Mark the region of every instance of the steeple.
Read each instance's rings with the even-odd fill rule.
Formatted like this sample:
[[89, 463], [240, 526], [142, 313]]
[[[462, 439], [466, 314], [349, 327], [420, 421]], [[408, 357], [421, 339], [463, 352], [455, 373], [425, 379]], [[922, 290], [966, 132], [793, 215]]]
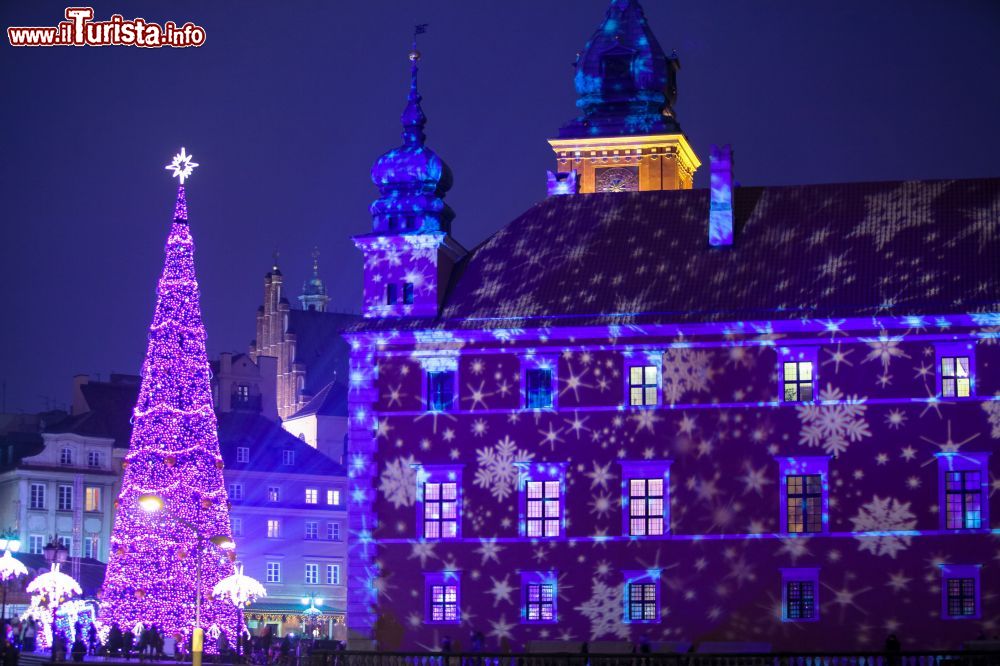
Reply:
[[680, 66], [676, 54], [666, 55], [651, 30], [638, 0], [611, 0], [604, 20], [578, 55], [575, 65], [575, 85], [579, 115], [560, 129], [558, 138], [549, 141], [556, 154], [560, 172], [576, 171], [579, 191], [583, 193], [621, 191], [687, 189], [692, 186], [693, 173], [701, 165], [682, 132], [673, 109], [677, 97], [676, 74]]
[[313, 261], [312, 276], [304, 282], [302, 294], [298, 297], [303, 310], [325, 312], [330, 299], [324, 284], [319, 275], [318, 261], [319, 255], [319, 248], [314, 248], [312, 255]]

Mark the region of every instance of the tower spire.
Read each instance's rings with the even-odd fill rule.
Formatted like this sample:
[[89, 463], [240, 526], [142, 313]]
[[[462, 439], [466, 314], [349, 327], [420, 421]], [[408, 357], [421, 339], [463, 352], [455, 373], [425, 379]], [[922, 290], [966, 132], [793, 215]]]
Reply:
[[330, 299], [324, 284], [322, 280], [319, 276], [319, 266], [318, 262], [320, 254], [318, 246], [314, 248], [311, 254], [313, 260], [312, 269], [312, 276], [304, 282], [303, 287], [302, 294], [298, 297], [303, 310], [325, 312]]
[[426, 138], [424, 131], [427, 119], [420, 104], [422, 98], [418, 89], [418, 78], [419, 62], [421, 55], [417, 48], [417, 35], [421, 34], [426, 31], [427, 23], [415, 26], [411, 50], [408, 55], [410, 62], [411, 80], [407, 103], [401, 116], [401, 120], [403, 127], [402, 137], [405, 145], [414, 146], [422, 146]]

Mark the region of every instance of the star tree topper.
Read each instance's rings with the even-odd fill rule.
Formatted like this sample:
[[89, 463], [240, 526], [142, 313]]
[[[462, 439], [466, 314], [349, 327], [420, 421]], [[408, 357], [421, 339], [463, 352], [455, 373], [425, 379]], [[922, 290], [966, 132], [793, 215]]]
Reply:
[[174, 156], [172, 162], [164, 167], [167, 170], [173, 170], [173, 176], [178, 178], [182, 186], [186, 178], [190, 177], [195, 167], [200, 165], [192, 161], [193, 156], [186, 154], [186, 149], [182, 147], [180, 153]]

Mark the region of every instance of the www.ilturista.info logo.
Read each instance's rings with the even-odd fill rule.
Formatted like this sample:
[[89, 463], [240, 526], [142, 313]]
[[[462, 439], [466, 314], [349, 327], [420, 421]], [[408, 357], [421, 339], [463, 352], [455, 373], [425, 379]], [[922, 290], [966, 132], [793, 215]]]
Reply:
[[174, 21], [167, 21], [162, 25], [139, 18], [127, 20], [118, 14], [112, 15], [108, 21], [93, 21], [94, 11], [92, 7], [69, 7], [65, 9], [65, 21], [60, 21], [56, 27], [7, 27], [10, 44], [15, 47], [88, 46], [135, 46], [147, 48], [172, 47], [180, 48], [202, 46], [206, 38], [205, 28], [188, 22], [179, 27]]

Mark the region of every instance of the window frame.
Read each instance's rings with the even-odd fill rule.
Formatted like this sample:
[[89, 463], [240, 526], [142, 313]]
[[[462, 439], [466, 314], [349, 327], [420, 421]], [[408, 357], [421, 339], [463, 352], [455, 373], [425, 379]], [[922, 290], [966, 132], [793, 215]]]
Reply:
[[230, 526], [231, 532], [233, 537], [243, 537], [243, 521], [242, 516], [236, 516], [230, 515]]
[[[779, 492], [780, 514], [780, 529], [782, 534], [793, 537], [807, 537], [829, 533], [829, 504], [830, 500], [829, 483], [829, 456], [824, 456], [776, 457], [779, 467]], [[789, 532], [788, 503], [788, 476], [812, 476], [818, 474], [821, 478], [822, 495], [821, 500], [821, 529], [816, 531]], [[802, 523], [807, 525], [807, 518]]]
[[[539, 624], [546, 625], [559, 623], [559, 604], [558, 571], [551, 570], [549, 571], [520, 571], [520, 623], [525, 624]], [[530, 587], [549, 585], [553, 588], [551, 601], [530, 602]], [[529, 603], [539, 603], [539, 619], [529, 619]], [[545, 604], [552, 605], [552, 619], [542, 619], [541, 606]]]
[[[271, 539], [280, 539], [282, 533], [281, 524], [281, 520], [276, 518], [266, 519], [266, 538]], [[275, 528], [272, 531], [272, 526]]]
[[32, 482], [29, 486], [29, 509], [34, 510], [45, 510], [47, 503], [47, 483]]
[[[445, 624], [460, 625], [462, 620], [461, 599], [461, 571], [445, 571], [431, 573], [424, 572], [424, 623], [438, 625]], [[452, 604], [446, 600], [439, 602], [442, 607], [442, 620], [433, 620], [433, 607], [439, 604], [433, 601], [432, 595], [434, 586], [455, 586], [455, 619], [444, 619], [448, 606]]]
[[327, 489], [327, 506], [341, 506], [341, 489]]
[[45, 535], [39, 534], [29, 534], [28, 539], [28, 548], [27, 552], [30, 554], [35, 554], [42, 555], [46, 541]]
[[[809, 404], [818, 402], [819, 368], [818, 358], [819, 346], [791, 346], [791, 347], [777, 347], [778, 403], [791, 405], [800, 404]], [[807, 400], [798, 399], [790, 400], [785, 398], [786, 386], [785, 367], [788, 363], [796, 363], [796, 378], [794, 382], [797, 387], [797, 397], [802, 384], [809, 381], [812, 392], [812, 398]], [[802, 363], [811, 363], [811, 380], [804, 380], [799, 378]]]
[[[304, 540], [313, 541], [319, 540], [319, 521], [304, 521]], [[309, 535], [311, 531], [312, 536]]]
[[240, 446], [236, 448], [236, 463], [249, 463], [249, 447]]
[[[820, 621], [820, 600], [819, 567], [793, 567], [791, 568], [781, 568], [781, 596], [782, 600], [781, 611], [781, 621], [791, 623], [816, 622]], [[790, 617], [789, 608], [789, 587], [790, 583], [810, 583], [812, 587], [812, 617]]]
[[239, 482], [232, 483], [229, 483], [227, 489], [229, 501], [242, 501], [244, 498], [244, 484]]
[[74, 511], [75, 498], [74, 487], [72, 484], [59, 483], [57, 486], [57, 497], [56, 510], [63, 512], [70, 512]]
[[341, 585], [341, 575], [340, 570], [342, 566], [338, 563], [328, 563], [326, 566], [326, 585]]
[[265, 582], [269, 584], [281, 584], [281, 561], [266, 561], [265, 566]]
[[93, 450], [87, 452], [88, 467], [92, 469], [98, 469], [102, 467], [101, 455], [101, 451]]
[[283, 449], [282, 454], [282, 466], [293, 466], [295, 463], [295, 453], [294, 449]]
[[[980, 620], [982, 615], [981, 600], [982, 591], [980, 577], [981, 565], [977, 564], [966, 565], [960, 564], [941, 564], [941, 591], [942, 599], [941, 618], [945, 620]], [[974, 589], [973, 595], [974, 603], [974, 612], [969, 615], [954, 615], [950, 614], [949, 595], [949, 581], [956, 579], [973, 579]]]
[[[99, 513], [103, 512], [103, 489], [101, 486], [89, 485], [84, 485], [84, 511], [90, 513]], [[91, 502], [92, 499], [96, 499], [96, 502]]]
[[[414, 464], [416, 484], [417, 537], [419, 541], [453, 541], [462, 539], [463, 507], [463, 475], [464, 465], [430, 465]], [[425, 487], [427, 483], [439, 484], [454, 483], [456, 487], [456, 496], [455, 500], [456, 512], [456, 533], [452, 536], [441, 536], [440, 529], [438, 537], [426, 537], [426, 521], [431, 520], [442, 524], [447, 520], [440, 515], [436, 518], [428, 518], [426, 510]], [[444, 504], [444, 499], [430, 501], [438, 502]]]
[[[673, 460], [621, 460], [617, 462], [621, 468], [621, 534], [635, 540], [642, 539], [660, 539], [667, 538], [672, 533], [670, 522], [670, 468]], [[631, 480], [643, 480], [647, 481], [661, 478], [663, 482], [662, 534], [656, 535], [632, 535], [631, 500]], [[646, 515], [646, 523], [648, 529], [648, 520], [650, 516]], [[648, 493], [646, 497], [648, 502]]]
[[65, 466], [72, 466], [74, 463], [74, 451], [72, 447], [68, 446], [62, 446], [60, 452], [60, 465]]
[[[938, 464], [938, 503], [939, 525], [940, 529], [953, 533], [981, 532], [990, 530], [989, 501], [990, 478], [989, 471], [989, 461], [990, 453], [986, 452], [959, 451], [955, 452], [939, 452], [935, 454]], [[947, 488], [947, 476], [949, 472], [978, 472], [980, 476], [980, 527], [948, 527], [948, 512], [947, 499], [949, 494]]]
[[320, 577], [319, 563], [308, 562], [304, 564], [304, 584], [309, 585], [319, 585]]
[[[623, 375], [624, 393], [624, 405], [626, 409], [651, 409], [659, 407], [663, 401], [663, 386], [662, 369], [663, 355], [662, 351], [638, 351], [633, 356], [625, 358]], [[653, 368], [656, 374], [655, 383], [655, 402], [646, 402], [649, 396], [648, 391], [654, 385], [647, 383], [646, 368]], [[633, 386], [632, 379], [632, 368], [644, 367], [642, 371], [642, 383]], [[632, 389], [638, 386], [642, 392], [642, 404], [632, 404]]]
[[[425, 409], [430, 412], [444, 412], [455, 411], [458, 397], [457, 394], [457, 370], [441, 369], [443, 370], [430, 370], [425, 372], [424, 381]], [[441, 406], [436, 406], [432, 401], [432, 385], [433, 378], [444, 375], [450, 376], [450, 381], [446, 380], [442, 380], [442, 384], [450, 383], [451, 387], [451, 392], [450, 401], [447, 405]]]
[[281, 491], [280, 486], [267, 486], [267, 503], [280, 503], [281, 499]]
[[[976, 391], [976, 344], [974, 340], [959, 342], [934, 342], [935, 356], [935, 394], [938, 399], [952, 401], [974, 400], [978, 398]], [[957, 380], [956, 383], [956, 394], [951, 396], [945, 396], [943, 391], [945, 378], [944, 373], [943, 363], [946, 358], [956, 359], [967, 356], [969, 365], [968, 373], [969, 387], [969, 396], [957, 396]], [[956, 370], [955, 374], [950, 376], [956, 379], [960, 378]]]
[[[567, 463], [557, 463], [513, 462], [519, 470], [518, 474], [519, 536], [533, 540], [553, 540], [557, 541], [566, 539], [566, 487], [565, 474]], [[552, 517], [545, 515], [546, 499], [547, 483], [557, 482], [559, 493], [557, 498], [559, 531], [557, 535], [546, 535], [546, 525]], [[539, 500], [542, 504], [542, 515], [534, 518], [528, 518], [528, 502]], [[529, 483], [539, 483], [543, 483], [543, 494], [541, 498], [528, 498]], [[534, 536], [528, 534], [528, 520], [542, 520], [542, 534]]]
[[328, 525], [327, 534], [327, 540], [337, 542], [342, 541], [341, 526], [339, 521], [330, 521], [326, 524]]
[[[540, 410], [558, 410], [558, 356], [550, 354], [539, 355], [533, 354], [523, 356], [519, 359], [520, 363], [519, 375], [520, 379], [520, 404], [523, 409]], [[528, 374], [533, 371], [549, 371], [549, 390], [550, 402], [548, 406], [530, 406], [530, 394], [528, 384]]]
[[304, 494], [304, 503], [308, 505], [317, 505], [319, 502], [319, 489], [307, 487]]
[[[623, 612], [623, 623], [628, 624], [659, 624], [662, 619], [662, 607], [663, 603], [661, 582], [662, 574], [662, 569], [648, 569], [644, 570], [625, 570], [621, 572], [624, 578], [624, 586], [622, 594]], [[653, 585], [655, 589], [655, 618], [631, 618], [631, 597], [632, 585]]]

